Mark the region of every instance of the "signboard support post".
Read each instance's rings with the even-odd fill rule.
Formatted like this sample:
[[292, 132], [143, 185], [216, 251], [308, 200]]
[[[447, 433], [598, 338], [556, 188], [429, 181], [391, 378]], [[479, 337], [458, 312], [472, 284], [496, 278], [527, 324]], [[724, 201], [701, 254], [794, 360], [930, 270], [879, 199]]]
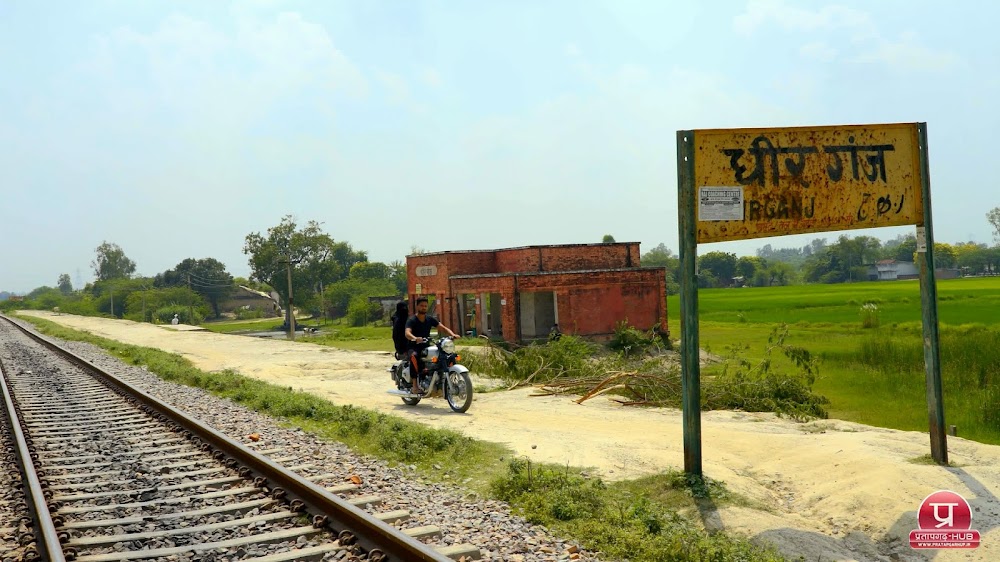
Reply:
[[920, 263], [919, 277], [922, 307], [923, 343], [926, 377], [926, 392], [929, 420], [929, 429], [932, 458], [939, 464], [947, 465], [948, 459], [939, 353], [939, 340], [934, 253], [934, 241], [932, 225], [928, 146], [927, 138], [926, 123], [917, 123], [923, 214], [922, 228], [918, 228], [918, 259]]
[[698, 305], [696, 272], [697, 242], [696, 208], [697, 202], [695, 192], [694, 131], [678, 131], [677, 136], [677, 156], [679, 225], [680, 292], [683, 436], [685, 473], [702, 477], [701, 421], [700, 412], [700, 363]]

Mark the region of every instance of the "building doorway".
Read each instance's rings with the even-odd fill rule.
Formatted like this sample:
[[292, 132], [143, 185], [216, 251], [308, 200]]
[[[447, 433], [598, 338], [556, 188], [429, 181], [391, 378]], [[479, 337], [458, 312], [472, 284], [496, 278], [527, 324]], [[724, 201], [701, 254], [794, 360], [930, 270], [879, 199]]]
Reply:
[[551, 291], [539, 291], [535, 292], [519, 292], [519, 308], [518, 313], [521, 332], [521, 339], [534, 339], [547, 337], [552, 328], [558, 321], [556, 297], [555, 293]]

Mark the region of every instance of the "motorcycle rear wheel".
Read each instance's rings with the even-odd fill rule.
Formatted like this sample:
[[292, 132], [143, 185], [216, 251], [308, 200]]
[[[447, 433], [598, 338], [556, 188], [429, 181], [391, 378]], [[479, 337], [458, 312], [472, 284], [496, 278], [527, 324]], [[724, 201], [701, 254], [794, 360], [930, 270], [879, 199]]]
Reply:
[[473, 394], [473, 389], [470, 376], [467, 371], [462, 373], [449, 373], [446, 380], [445, 389], [445, 396], [449, 405], [453, 411], [463, 413], [467, 411], [471, 405]]

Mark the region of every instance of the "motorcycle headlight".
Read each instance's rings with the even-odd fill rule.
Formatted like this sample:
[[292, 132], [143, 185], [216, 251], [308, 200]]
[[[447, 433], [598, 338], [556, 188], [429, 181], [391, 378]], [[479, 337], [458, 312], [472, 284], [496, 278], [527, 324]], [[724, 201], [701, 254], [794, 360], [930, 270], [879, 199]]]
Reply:
[[454, 354], [456, 347], [454, 341], [450, 338], [446, 338], [442, 343], [441, 347], [443, 352], [447, 354]]

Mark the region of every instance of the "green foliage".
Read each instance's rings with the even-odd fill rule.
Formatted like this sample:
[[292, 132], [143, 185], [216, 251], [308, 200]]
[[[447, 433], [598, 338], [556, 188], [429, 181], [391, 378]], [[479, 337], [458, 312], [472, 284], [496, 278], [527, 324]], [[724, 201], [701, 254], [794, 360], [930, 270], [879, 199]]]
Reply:
[[[356, 263], [367, 261], [367, 254], [363, 251], [355, 251], [347, 242], [335, 242], [332, 237], [323, 231], [319, 222], [309, 221], [304, 228], [300, 228], [290, 215], [283, 217], [279, 225], [269, 228], [266, 237], [256, 232], [246, 236], [243, 251], [248, 256], [252, 279], [266, 283], [278, 293], [287, 310], [289, 292], [287, 268], [291, 268], [292, 291], [296, 303], [311, 301], [309, 296], [319, 290], [320, 285], [326, 286], [347, 277], [350, 270]], [[343, 314], [350, 299], [344, 302]]]
[[58, 280], [57, 286], [59, 290], [62, 294], [67, 295], [72, 292], [73, 289], [71, 280], [69, 275], [65, 273], [59, 275]]
[[711, 284], [705, 285], [710, 287], [715, 286], [730, 286], [732, 283], [732, 278], [736, 276], [737, 272], [737, 257], [732, 253], [717, 251], [713, 251], [697, 257], [697, 261], [699, 272], [704, 272], [704, 279]]
[[[371, 296], [387, 296], [396, 295], [396, 286], [394, 282], [388, 279], [372, 280], [349, 278], [330, 285], [324, 289], [324, 298], [327, 308], [328, 317], [339, 318], [349, 315], [352, 301], [358, 298], [363, 298], [367, 307], [367, 298]], [[365, 313], [355, 312], [359, 318], [365, 317]], [[354, 310], [359, 310], [360, 305], [356, 305]], [[351, 317], [352, 322], [356, 319]]]
[[357, 327], [363, 326], [373, 321], [377, 320], [382, 317], [383, 310], [380, 304], [376, 302], [369, 302], [367, 297], [358, 295], [351, 298], [348, 308], [346, 318], [350, 326]]
[[602, 243], [614, 243], [616, 242], [614, 237], [610, 234], [605, 234], [602, 238]]
[[[197, 324], [212, 311], [201, 295], [183, 286], [155, 289], [136, 290], [128, 293], [124, 300], [124, 312], [122, 316], [131, 320], [145, 322], [169, 321], [174, 313], [183, 308], [184, 312], [181, 317], [186, 324]], [[189, 318], [189, 307], [195, 307], [195, 319]], [[170, 310], [170, 315], [165, 317], [163, 315], [166, 310]], [[120, 302], [115, 307], [123, 306]]]
[[[1000, 376], [1000, 330], [974, 325], [969, 327], [947, 328], [941, 331], [939, 344], [943, 384], [950, 396], [968, 401], [962, 411], [976, 412], [977, 422], [983, 424], [985, 430], [1000, 435]], [[878, 331], [863, 339], [853, 354], [836, 356], [839, 361], [846, 362], [853, 358], [856, 364], [879, 373], [887, 387], [913, 386], [919, 383], [925, 372], [923, 344], [919, 338], [906, 337], [906, 331], [890, 330]]]
[[597, 346], [581, 338], [565, 334], [558, 339], [542, 343], [536, 342], [510, 352], [498, 346], [489, 346], [484, 353], [470, 353], [463, 357], [463, 361], [470, 370], [513, 384], [532, 382], [543, 383], [565, 376], [580, 377], [591, 377], [598, 376], [606, 370], [608, 362], [595, 359], [598, 350]]
[[[818, 371], [818, 362], [807, 349], [787, 344], [788, 328], [785, 324], [772, 329], [763, 358], [754, 364], [746, 358], [747, 345], [730, 346], [730, 355], [720, 374], [705, 381], [702, 388], [702, 406], [708, 409], [734, 409], [746, 411], [777, 412], [801, 421], [817, 417], [825, 419], [828, 415], [824, 405], [829, 403], [828, 399], [811, 391]], [[771, 358], [774, 349], [778, 349], [797, 367], [797, 372], [783, 372], [775, 368]]]
[[216, 318], [220, 316], [220, 305], [232, 295], [237, 288], [233, 278], [226, 270], [225, 265], [213, 258], [198, 259], [188, 258], [177, 264], [174, 268], [157, 275], [154, 280], [154, 287], [188, 287], [201, 296], [211, 308]]
[[879, 319], [879, 309], [877, 304], [873, 302], [866, 302], [860, 309], [860, 314], [862, 321], [862, 328], [869, 329], [878, 327], [880, 322]]
[[196, 325], [201, 324], [204, 320], [204, 316], [203, 309], [193, 309], [193, 318], [191, 315], [191, 310], [188, 306], [176, 304], [171, 304], [155, 309], [149, 309], [150, 321], [154, 323], [166, 324], [170, 324], [175, 314], [178, 316], [180, 323], [192, 325]]
[[98, 281], [106, 281], [114, 279], [129, 279], [136, 269], [136, 264], [124, 254], [123, 249], [116, 244], [105, 241], [95, 249], [96, 256], [91, 265]]
[[671, 347], [669, 339], [661, 337], [655, 330], [643, 331], [631, 326], [625, 320], [616, 324], [614, 334], [608, 344], [609, 348], [620, 353], [626, 357], [634, 357], [650, 351], [660, 352]]
[[721, 483], [687, 478], [681, 473], [670, 472], [636, 481], [606, 484], [600, 479], [584, 477], [578, 470], [550, 465], [536, 465], [525, 459], [515, 458], [508, 462], [506, 471], [490, 483], [490, 495], [508, 502], [529, 521], [579, 537], [585, 548], [601, 552], [610, 559], [626, 559], [634, 562], [685, 561], [783, 561], [783, 557], [774, 549], [757, 545], [743, 537], [707, 532], [678, 512], [677, 508], [692, 512], [699, 501], [727, 502], [734, 498]]

